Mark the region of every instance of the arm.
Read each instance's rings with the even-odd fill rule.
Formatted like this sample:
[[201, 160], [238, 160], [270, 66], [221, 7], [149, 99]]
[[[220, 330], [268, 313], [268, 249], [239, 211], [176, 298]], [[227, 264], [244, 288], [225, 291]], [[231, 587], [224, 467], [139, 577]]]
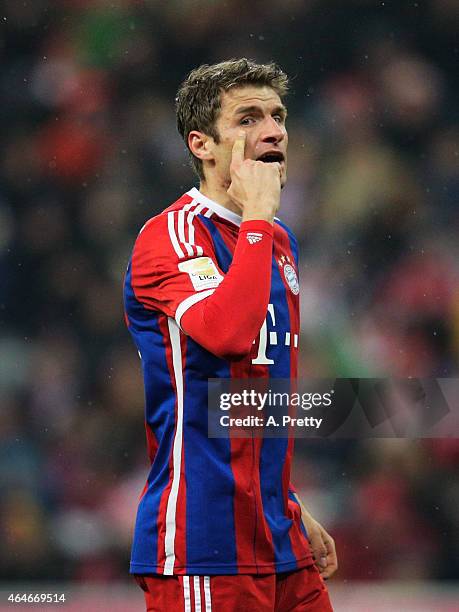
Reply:
[[301, 517], [309, 539], [313, 554], [318, 565], [321, 576], [325, 579], [331, 578], [338, 568], [338, 563], [334, 540], [320, 524], [312, 516], [306, 509], [291, 484], [290, 488], [301, 509]]
[[[212, 295], [188, 308], [178, 321], [184, 331], [203, 347], [217, 356], [232, 360], [240, 359], [250, 352], [253, 341], [258, 333], [265, 317], [270, 296], [273, 229], [271, 224], [263, 220], [246, 221], [241, 224], [239, 235], [232, 263], [224, 279]], [[254, 243], [250, 243], [246, 235], [250, 232], [256, 232], [261, 239]]]

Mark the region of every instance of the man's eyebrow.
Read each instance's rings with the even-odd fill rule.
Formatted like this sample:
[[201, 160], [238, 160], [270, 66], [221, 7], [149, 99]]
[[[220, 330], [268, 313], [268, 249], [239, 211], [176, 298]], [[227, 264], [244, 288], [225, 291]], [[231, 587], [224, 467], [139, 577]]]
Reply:
[[[248, 113], [261, 112], [261, 107], [254, 105], [248, 106], [240, 107], [235, 110], [235, 115], [240, 115]], [[287, 110], [285, 106], [279, 105], [272, 110], [272, 114], [280, 114], [286, 117], [287, 115]]]

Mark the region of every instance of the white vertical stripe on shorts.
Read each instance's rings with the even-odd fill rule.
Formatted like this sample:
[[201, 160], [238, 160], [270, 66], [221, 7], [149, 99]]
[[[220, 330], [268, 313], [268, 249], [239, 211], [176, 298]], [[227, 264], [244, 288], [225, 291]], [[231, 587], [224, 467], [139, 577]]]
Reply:
[[183, 578], [183, 582], [184, 602], [184, 606], [185, 612], [191, 612], [191, 606], [190, 587], [189, 576], [184, 574]]
[[205, 606], [205, 612], [212, 612], [211, 600], [210, 585], [210, 576], [204, 576], [204, 584]]
[[195, 608], [195, 612], [201, 612], [201, 602], [200, 581], [200, 576], [196, 575], [195, 575], [193, 579], [194, 583], [194, 594]]

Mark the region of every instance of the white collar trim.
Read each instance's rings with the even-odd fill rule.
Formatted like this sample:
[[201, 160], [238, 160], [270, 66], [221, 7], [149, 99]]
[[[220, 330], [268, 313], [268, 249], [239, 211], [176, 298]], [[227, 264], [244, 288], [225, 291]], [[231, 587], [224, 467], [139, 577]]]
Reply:
[[186, 193], [200, 203], [205, 205], [219, 216], [229, 221], [238, 226], [241, 226], [242, 217], [236, 213], [217, 203], [207, 197], [203, 194], [195, 187], [194, 187]]

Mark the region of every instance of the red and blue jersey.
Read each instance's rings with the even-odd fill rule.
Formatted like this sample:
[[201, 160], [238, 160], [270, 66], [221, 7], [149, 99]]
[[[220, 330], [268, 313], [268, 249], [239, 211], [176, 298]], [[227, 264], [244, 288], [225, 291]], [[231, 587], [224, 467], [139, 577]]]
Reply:
[[[130, 571], [135, 574], [155, 573], [167, 575], [262, 574], [290, 571], [312, 564], [313, 560], [301, 518], [301, 512], [289, 481], [294, 440], [285, 438], [208, 438], [208, 378], [296, 378], [299, 334], [299, 300], [297, 243], [291, 231], [279, 221], [268, 232], [263, 226], [266, 222], [245, 222], [236, 214], [206, 197], [194, 188], [167, 209], [144, 225], [136, 241], [125, 279], [125, 305], [126, 321], [140, 355], [145, 385], [145, 420], [151, 469], [139, 502], [132, 551]], [[258, 285], [257, 250], [264, 241], [269, 244], [267, 305], [263, 305], [265, 320], [254, 333], [249, 304], [230, 310], [229, 300], [215, 301], [230, 276], [231, 267], [238, 251], [238, 270], [233, 269], [233, 285], [237, 286], [238, 279], [248, 279], [256, 301]], [[232, 329], [248, 343], [247, 354], [234, 358], [230, 350], [213, 351], [215, 331], [200, 324], [198, 342], [194, 333], [186, 334], [192, 326], [194, 315], [206, 300], [213, 300], [213, 316], [220, 316], [222, 335]]]

